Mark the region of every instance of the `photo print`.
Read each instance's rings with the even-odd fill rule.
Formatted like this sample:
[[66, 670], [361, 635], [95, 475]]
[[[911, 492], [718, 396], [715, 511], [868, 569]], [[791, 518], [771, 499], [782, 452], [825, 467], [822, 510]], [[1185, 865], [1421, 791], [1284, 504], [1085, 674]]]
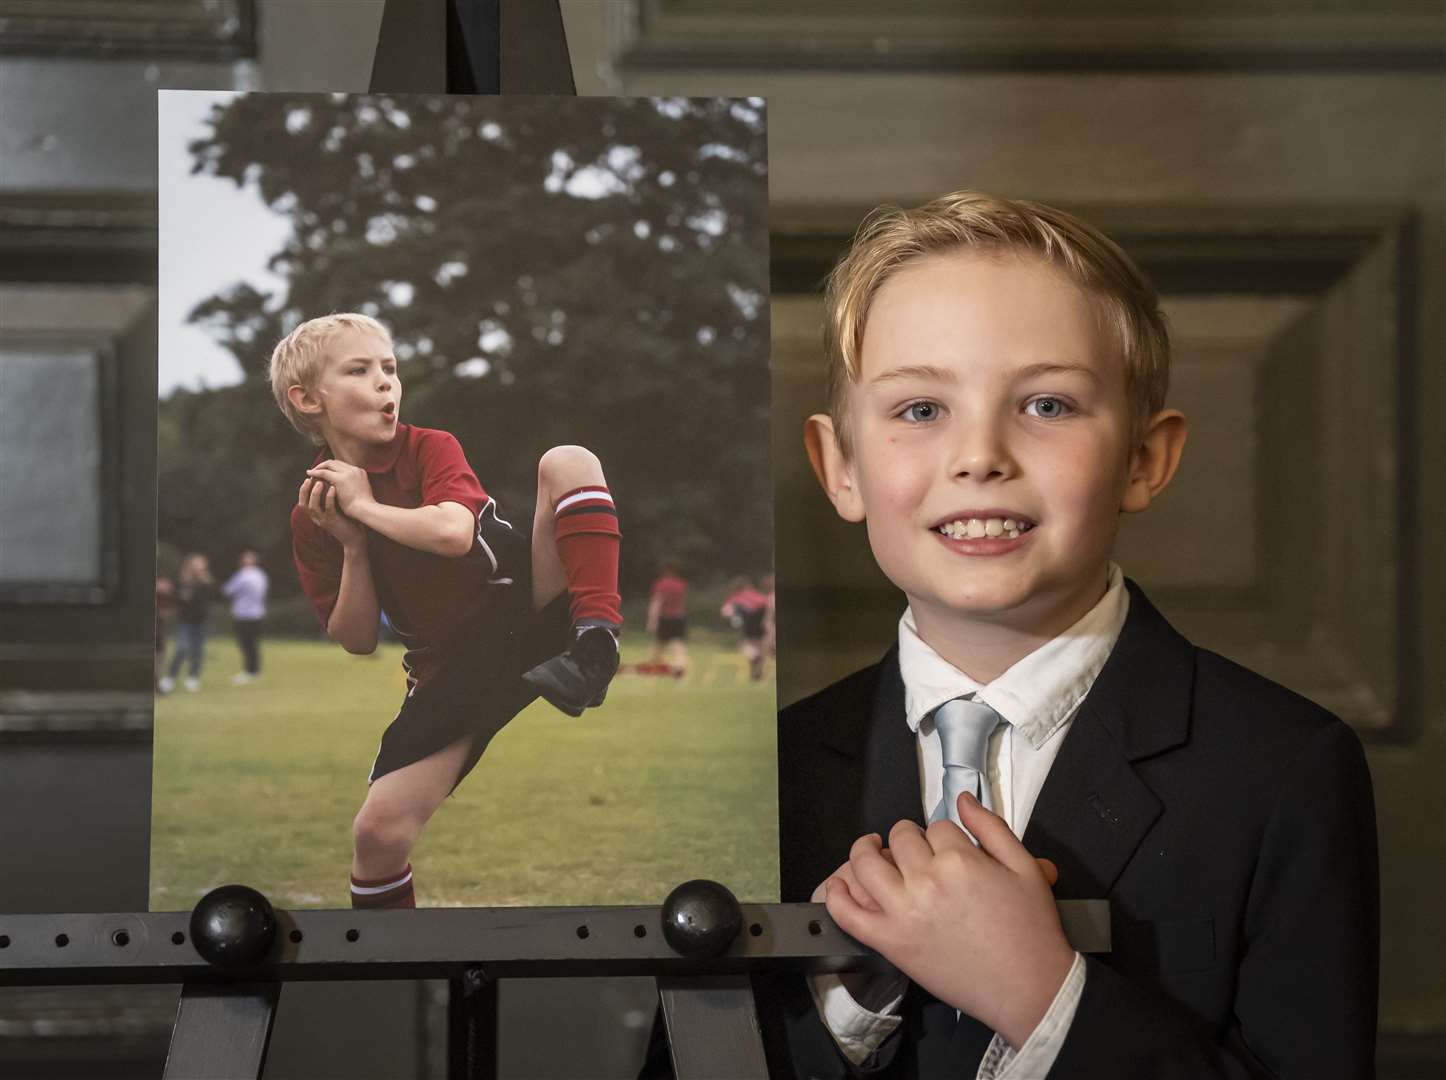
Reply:
[[186, 909], [211, 888], [234, 881], [258, 888], [280, 907], [528, 906], [656, 903], [684, 879], [713, 877], [746, 901], [777, 900], [769, 430], [766, 110], [762, 99], [644, 99], [160, 92], [159, 492], [155, 735], [150, 899], [153, 910]]

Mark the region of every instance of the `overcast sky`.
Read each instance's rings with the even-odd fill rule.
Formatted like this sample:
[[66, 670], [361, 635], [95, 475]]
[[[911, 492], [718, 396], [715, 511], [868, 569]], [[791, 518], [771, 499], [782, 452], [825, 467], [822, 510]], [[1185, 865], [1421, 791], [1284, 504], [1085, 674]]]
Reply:
[[159, 95], [159, 395], [164, 398], [177, 387], [216, 388], [241, 382], [241, 371], [233, 356], [199, 327], [185, 323], [188, 313], [199, 301], [243, 280], [262, 291], [276, 291], [284, 280], [266, 270], [267, 259], [281, 248], [291, 229], [288, 220], [265, 207], [252, 184], [238, 189], [233, 182], [202, 175], [192, 176], [187, 144], [208, 130], [204, 122], [212, 106], [234, 96], [229, 92], [197, 91], [162, 91]]

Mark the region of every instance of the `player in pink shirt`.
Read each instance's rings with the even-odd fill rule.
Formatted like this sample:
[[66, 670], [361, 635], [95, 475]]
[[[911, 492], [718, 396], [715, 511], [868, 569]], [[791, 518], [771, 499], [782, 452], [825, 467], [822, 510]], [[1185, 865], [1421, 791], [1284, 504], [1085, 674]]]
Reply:
[[720, 611], [740, 632], [740, 650], [748, 661], [751, 680], [762, 680], [764, 669], [764, 644], [770, 607], [769, 597], [755, 588], [747, 577], [737, 576], [729, 582], [729, 594]]

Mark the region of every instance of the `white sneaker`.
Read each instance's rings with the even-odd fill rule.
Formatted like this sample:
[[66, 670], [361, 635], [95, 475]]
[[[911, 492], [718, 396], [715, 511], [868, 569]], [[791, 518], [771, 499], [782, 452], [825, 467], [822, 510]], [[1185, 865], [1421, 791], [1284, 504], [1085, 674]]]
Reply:
[[231, 681], [233, 685], [244, 685], [254, 681], [255, 677], [249, 673], [244, 671], [238, 673], [232, 677]]
[[170, 694], [175, 688], [174, 680], [167, 676], [163, 676], [159, 681], [157, 685], [157, 691], [161, 694]]
[[200, 687], [200, 683], [198, 679], [193, 677], [186, 677], [184, 684], [186, 690], [193, 693], [199, 691]]

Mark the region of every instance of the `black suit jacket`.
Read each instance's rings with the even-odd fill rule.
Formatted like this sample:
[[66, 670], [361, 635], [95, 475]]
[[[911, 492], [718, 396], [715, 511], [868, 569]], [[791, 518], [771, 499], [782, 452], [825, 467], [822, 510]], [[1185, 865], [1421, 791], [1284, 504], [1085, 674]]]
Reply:
[[[1130, 610], [1119, 641], [1079, 710], [1039, 796], [1023, 841], [1030, 852], [1059, 866], [1058, 898], [1108, 898], [1114, 947], [1108, 955], [1090, 957], [1083, 996], [1051, 1078], [1284, 1077], [1315, 1080], [1372, 1076], [1377, 1001], [1378, 879], [1373, 797], [1360, 743], [1348, 726], [1307, 700], [1183, 639], [1130, 582]], [[781, 712], [779, 724], [782, 900], [802, 901], [843, 862], [856, 837], [922, 817], [915, 740], [907, 727], [896, 649], [882, 661]], [[866, 1074], [971, 1079], [992, 1033], [914, 988], [904, 1000], [904, 1022], [864, 1070], [850, 1068], [825, 1032], [801, 979], [760, 980], [759, 1003], [773, 1072], [821, 1077]]]

